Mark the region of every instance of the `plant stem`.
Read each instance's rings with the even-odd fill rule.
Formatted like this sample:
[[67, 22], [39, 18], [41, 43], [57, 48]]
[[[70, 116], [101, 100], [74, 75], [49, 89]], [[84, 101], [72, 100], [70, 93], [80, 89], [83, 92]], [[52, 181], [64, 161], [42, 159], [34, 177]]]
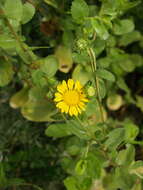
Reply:
[[[5, 15], [5, 11], [4, 13], [3, 9], [0, 10], [2, 12], [0, 13], [4, 15], [4, 19], [6, 24], [11, 32], [15, 39], [18, 43], [23, 52], [28, 54], [28, 55], [32, 62], [32, 58], [30, 54], [26, 48], [24, 46], [22, 42], [19, 37], [15, 31], [13, 27], [6, 16]], [[29, 60], [28, 61], [29, 63]]]
[[103, 124], [105, 122], [104, 119], [104, 117], [102, 105], [100, 96], [98, 84], [98, 80], [96, 76], [96, 59], [95, 54], [92, 48], [89, 48], [88, 51], [91, 61], [91, 66], [92, 68], [95, 81], [95, 87], [97, 91], [97, 97], [100, 111], [101, 117]]

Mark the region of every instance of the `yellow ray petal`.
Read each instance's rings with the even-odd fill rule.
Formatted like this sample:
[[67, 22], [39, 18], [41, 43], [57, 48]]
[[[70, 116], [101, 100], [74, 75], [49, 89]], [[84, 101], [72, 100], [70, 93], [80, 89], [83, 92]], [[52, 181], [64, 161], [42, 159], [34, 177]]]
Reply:
[[81, 102], [77, 105], [83, 110], [85, 110], [85, 104], [82, 102]]
[[65, 89], [63, 89], [63, 85], [61, 84], [60, 83], [57, 87], [57, 89], [59, 92], [63, 94], [65, 91]]
[[69, 79], [68, 82], [68, 86], [69, 90], [72, 90], [74, 85], [74, 83], [73, 79]]
[[80, 113], [81, 115], [81, 110], [77, 105], [76, 108], [79, 114]]
[[73, 115], [77, 116], [78, 114], [78, 112], [75, 106], [71, 106], [69, 110], [69, 114], [72, 116]]
[[82, 86], [80, 82], [78, 81], [76, 81], [75, 84], [75, 89], [79, 91], [82, 89]]
[[80, 100], [84, 102], [88, 102], [90, 101], [86, 98], [82, 98], [84, 99], [82, 99]]
[[63, 88], [66, 90], [68, 90], [68, 88], [67, 84], [65, 80], [63, 80], [62, 83]]

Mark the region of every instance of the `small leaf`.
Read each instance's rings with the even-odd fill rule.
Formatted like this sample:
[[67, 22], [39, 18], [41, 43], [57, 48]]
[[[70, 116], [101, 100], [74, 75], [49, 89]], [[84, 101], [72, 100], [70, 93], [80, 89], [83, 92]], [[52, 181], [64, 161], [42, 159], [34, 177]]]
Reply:
[[96, 72], [97, 76], [106, 80], [108, 80], [114, 82], [115, 80], [115, 76], [110, 72], [104, 69], [98, 69]]
[[49, 56], [41, 60], [40, 61], [41, 66], [40, 67], [40, 71], [41, 71], [46, 74], [46, 76], [50, 78], [54, 76], [56, 73], [58, 69], [58, 63], [57, 59], [53, 56]]
[[85, 173], [87, 166], [87, 161], [85, 160], [79, 160], [76, 165], [75, 172], [76, 170], [77, 175], [83, 175]]
[[122, 128], [118, 128], [113, 130], [108, 134], [108, 138], [105, 142], [106, 149], [107, 148], [112, 149], [116, 149], [121, 143], [122, 142], [124, 141], [125, 137], [125, 130]]
[[23, 9], [23, 6], [21, 0], [13, 0], [15, 1], [10, 0], [6, 0], [4, 8], [5, 13], [8, 18], [14, 19], [18, 21], [21, 21]]
[[124, 126], [125, 128], [125, 139], [127, 142], [131, 142], [131, 141], [135, 140], [135, 139], [137, 136], [139, 132], [139, 127], [133, 123], [129, 122], [125, 122]]
[[107, 29], [105, 25], [101, 20], [93, 19], [91, 20], [92, 26], [101, 39], [106, 40], [109, 36], [108, 30]]
[[58, 138], [71, 135], [71, 133], [67, 124], [65, 123], [61, 123], [63, 124], [57, 123], [59, 124], [53, 124], [49, 125], [47, 129], [45, 130], [45, 134], [50, 137], [53, 137]]
[[22, 24], [25, 24], [31, 20], [35, 13], [35, 7], [30, 3], [26, 2], [23, 6], [22, 22]]
[[84, 20], [87, 16], [88, 18], [89, 12], [89, 8], [85, 1], [83, 0], [75, 0], [72, 2], [71, 13], [73, 18], [77, 23], [81, 24]]
[[9, 84], [13, 77], [14, 72], [13, 69], [12, 63], [7, 62], [3, 60], [1, 60], [0, 63], [0, 86], [2, 87], [7, 85], [8, 84]]
[[135, 26], [134, 25], [133, 21], [128, 19], [123, 19], [125, 20], [118, 20], [118, 22], [114, 23], [113, 29], [115, 34], [118, 35], [122, 35], [133, 31]]
[[123, 165], [128, 166], [129, 165], [134, 161], [135, 157], [135, 149], [133, 145], [128, 145], [126, 149], [125, 150], [121, 150], [118, 154], [117, 158], [116, 159], [117, 164], [119, 165]]
[[79, 190], [79, 188], [77, 186], [77, 182], [75, 178], [73, 177], [69, 177], [65, 179], [64, 182], [65, 187], [66, 185], [67, 190]]

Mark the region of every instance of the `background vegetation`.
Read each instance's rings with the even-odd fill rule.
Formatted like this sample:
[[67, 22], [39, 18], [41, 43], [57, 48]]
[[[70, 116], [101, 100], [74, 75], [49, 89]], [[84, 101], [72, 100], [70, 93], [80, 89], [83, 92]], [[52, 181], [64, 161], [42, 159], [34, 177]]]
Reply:
[[[143, 190], [143, 142], [142, 138], [143, 132], [143, 59], [142, 55], [143, 51], [143, 26], [142, 22], [143, 16], [143, 2], [136, 0], [71, 0], [67, 1], [63, 0], [0, 0], [0, 190], [65, 190]], [[87, 94], [89, 101], [84, 112], [78, 117], [71, 117], [67, 115], [62, 115], [53, 102], [56, 86], [62, 81], [70, 78], [80, 81], [84, 87], [84, 92]]]

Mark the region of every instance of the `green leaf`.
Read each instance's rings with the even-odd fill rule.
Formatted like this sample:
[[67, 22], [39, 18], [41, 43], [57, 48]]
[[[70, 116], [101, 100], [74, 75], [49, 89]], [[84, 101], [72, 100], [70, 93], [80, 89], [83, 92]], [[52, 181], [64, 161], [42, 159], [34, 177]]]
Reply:
[[128, 19], [123, 19], [125, 20], [118, 20], [118, 21], [114, 23], [113, 28], [114, 33], [117, 35], [122, 35], [133, 31], [135, 26], [134, 25], [133, 21]]
[[72, 2], [71, 13], [73, 18], [76, 22], [80, 24], [83, 23], [84, 20], [87, 16], [88, 18], [89, 12], [89, 8], [85, 1], [83, 0], [75, 0]]
[[140, 161], [136, 161], [130, 168], [130, 173], [133, 174], [131, 173], [135, 174], [142, 179], [143, 179], [143, 161], [139, 160]]
[[48, 89], [45, 87], [33, 86], [35, 87], [32, 87], [29, 91], [29, 99], [37, 101], [45, 98], [47, 93], [49, 89]]
[[128, 166], [134, 161], [135, 157], [135, 149], [133, 145], [127, 145], [127, 148], [125, 150], [121, 150], [118, 155], [116, 159], [117, 164], [120, 165]]
[[23, 10], [23, 6], [21, 0], [13, 0], [15, 1], [10, 0], [6, 0], [4, 8], [5, 13], [8, 18], [14, 19], [18, 21], [21, 21]]
[[75, 178], [73, 177], [69, 177], [65, 179], [64, 182], [65, 187], [66, 185], [67, 190], [79, 190], [79, 188], [77, 186], [77, 182]]
[[56, 73], [58, 69], [58, 63], [57, 59], [53, 56], [49, 56], [41, 60], [39, 60], [39, 61], [41, 65], [40, 67], [40, 71], [42, 71], [45, 75], [46, 73], [46, 76], [50, 78], [54, 76]]
[[44, 75], [46, 75], [39, 69], [35, 70], [33, 70], [32, 73], [32, 79], [33, 83], [37, 86], [42, 87], [47, 85], [47, 81]]
[[75, 68], [72, 74], [72, 78], [76, 81], [76, 80], [80, 81], [81, 84], [84, 85], [88, 82], [91, 78], [90, 74], [80, 65], [78, 64]]
[[106, 89], [104, 81], [101, 79], [99, 79], [98, 82], [98, 86], [100, 98], [103, 99], [106, 95]]
[[138, 96], [137, 94], [136, 98], [137, 102], [136, 100], [136, 105], [143, 113], [143, 97], [142, 96]]
[[108, 30], [107, 29], [105, 25], [101, 20], [93, 19], [91, 21], [92, 26], [101, 39], [106, 40], [109, 36]]
[[133, 123], [129, 122], [125, 122], [124, 126], [125, 128], [125, 139], [127, 142], [131, 142], [131, 141], [135, 140], [135, 139], [137, 136], [139, 132], [139, 127]]
[[72, 134], [73, 134], [80, 138], [80, 139], [89, 140], [91, 138], [87, 133], [87, 131], [83, 128], [85, 127], [81, 125], [78, 121], [72, 120], [68, 120], [67, 125], [68, 123], [69, 129], [69, 130], [71, 133]]
[[96, 155], [92, 153], [88, 153], [87, 160], [87, 169], [86, 171], [88, 175], [94, 178], [99, 178], [101, 174], [102, 162], [103, 161], [99, 159]]
[[27, 102], [29, 97], [28, 98], [29, 88], [28, 86], [24, 86], [21, 90], [15, 93], [10, 99], [10, 106], [13, 108], [17, 108], [21, 107]]
[[134, 42], [142, 40], [141, 39], [141, 33], [138, 31], [132, 31], [132, 32], [125, 34], [120, 38], [118, 43], [120, 47], [121, 46], [126, 46]]
[[87, 166], [87, 161], [85, 160], [79, 160], [76, 165], [75, 172], [76, 170], [77, 175], [83, 175], [85, 173]]
[[1, 34], [0, 37], [0, 47], [7, 50], [8, 49], [15, 49], [15, 47], [17, 43], [15, 39], [14, 39], [9, 35], [5, 34]]
[[113, 130], [108, 134], [108, 138], [105, 142], [106, 149], [107, 148], [112, 149], [116, 149], [121, 143], [122, 142], [125, 140], [125, 130], [122, 128], [118, 128]]
[[30, 3], [26, 2], [23, 6], [22, 22], [22, 24], [25, 24], [31, 20], [35, 13], [35, 7]]
[[13, 77], [14, 72], [13, 69], [12, 63], [7, 62], [3, 60], [0, 60], [0, 85], [1, 87], [5, 86], [10, 83]]
[[108, 80], [114, 82], [115, 80], [115, 76], [110, 72], [104, 69], [98, 69], [96, 72], [96, 73], [99, 78], [104, 78], [102, 79]]
[[71, 133], [67, 124], [65, 123], [61, 123], [63, 124], [57, 123], [59, 124], [53, 124], [49, 125], [47, 129], [45, 130], [45, 134], [50, 137], [53, 137], [58, 138], [71, 135]]
[[52, 121], [54, 121], [50, 118], [56, 113], [55, 105], [51, 103], [47, 100], [34, 101], [30, 100], [25, 104], [24, 105], [21, 110], [22, 115], [27, 119], [31, 121], [39, 122]]

